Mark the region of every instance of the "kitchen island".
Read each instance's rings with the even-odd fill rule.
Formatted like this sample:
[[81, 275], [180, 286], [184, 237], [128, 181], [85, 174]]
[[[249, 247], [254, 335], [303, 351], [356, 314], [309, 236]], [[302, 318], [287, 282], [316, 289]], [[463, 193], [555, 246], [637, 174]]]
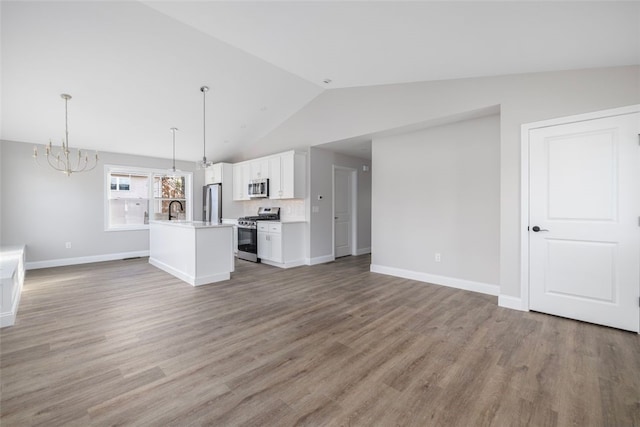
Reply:
[[233, 226], [228, 224], [218, 224], [199, 221], [150, 221], [150, 252], [149, 263], [194, 286], [228, 280], [234, 269]]

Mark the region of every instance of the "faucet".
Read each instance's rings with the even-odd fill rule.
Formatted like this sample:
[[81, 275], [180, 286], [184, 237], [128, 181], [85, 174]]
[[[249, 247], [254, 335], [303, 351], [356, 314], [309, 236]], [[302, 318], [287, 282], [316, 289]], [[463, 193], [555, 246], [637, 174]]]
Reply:
[[178, 200], [173, 200], [169, 203], [168, 212], [168, 219], [170, 220], [173, 218], [179, 218], [176, 216], [172, 216], [172, 206], [174, 203], [178, 203], [180, 206], [180, 211], [183, 212], [184, 212], [184, 208], [182, 202]]

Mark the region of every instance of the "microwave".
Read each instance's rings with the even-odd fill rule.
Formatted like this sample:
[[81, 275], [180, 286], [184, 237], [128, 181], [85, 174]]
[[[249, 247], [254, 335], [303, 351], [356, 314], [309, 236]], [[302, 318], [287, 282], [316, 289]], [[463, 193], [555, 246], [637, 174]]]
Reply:
[[248, 196], [251, 198], [267, 198], [269, 195], [269, 179], [257, 179], [255, 180], [250, 180], [248, 186]]

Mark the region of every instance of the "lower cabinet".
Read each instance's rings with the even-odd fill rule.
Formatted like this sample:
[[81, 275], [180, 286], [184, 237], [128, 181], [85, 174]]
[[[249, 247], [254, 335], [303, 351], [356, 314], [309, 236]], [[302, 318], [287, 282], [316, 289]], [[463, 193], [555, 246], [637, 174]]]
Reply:
[[263, 263], [279, 267], [286, 268], [302, 265], [304, 264], [304, 222], [286, 223], [263, 221], [257, 222], [258, 232], [258, 257]]

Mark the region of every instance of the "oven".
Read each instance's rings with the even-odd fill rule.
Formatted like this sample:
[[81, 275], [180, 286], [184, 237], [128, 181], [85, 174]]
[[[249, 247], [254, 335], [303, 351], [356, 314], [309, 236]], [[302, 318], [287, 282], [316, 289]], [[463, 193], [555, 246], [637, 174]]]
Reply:
[[257, 251], [257, 227], [254, 222], [253, 226], [252, 224], [243, 225], [238, 225], [237, 229], [238, 237], [237, 241], [238, 249], [238, 258], [254, 262], [258, 262]]
[[237, 258], [255, 262], [260, 262], [258, 255], [258, 244], [257, 221], [280, 221], [280, 207], [259, 207], [257, 216], [252, 216], [242, 217], [238, 219], [237, 232], [237, 247], [238, 251]]

